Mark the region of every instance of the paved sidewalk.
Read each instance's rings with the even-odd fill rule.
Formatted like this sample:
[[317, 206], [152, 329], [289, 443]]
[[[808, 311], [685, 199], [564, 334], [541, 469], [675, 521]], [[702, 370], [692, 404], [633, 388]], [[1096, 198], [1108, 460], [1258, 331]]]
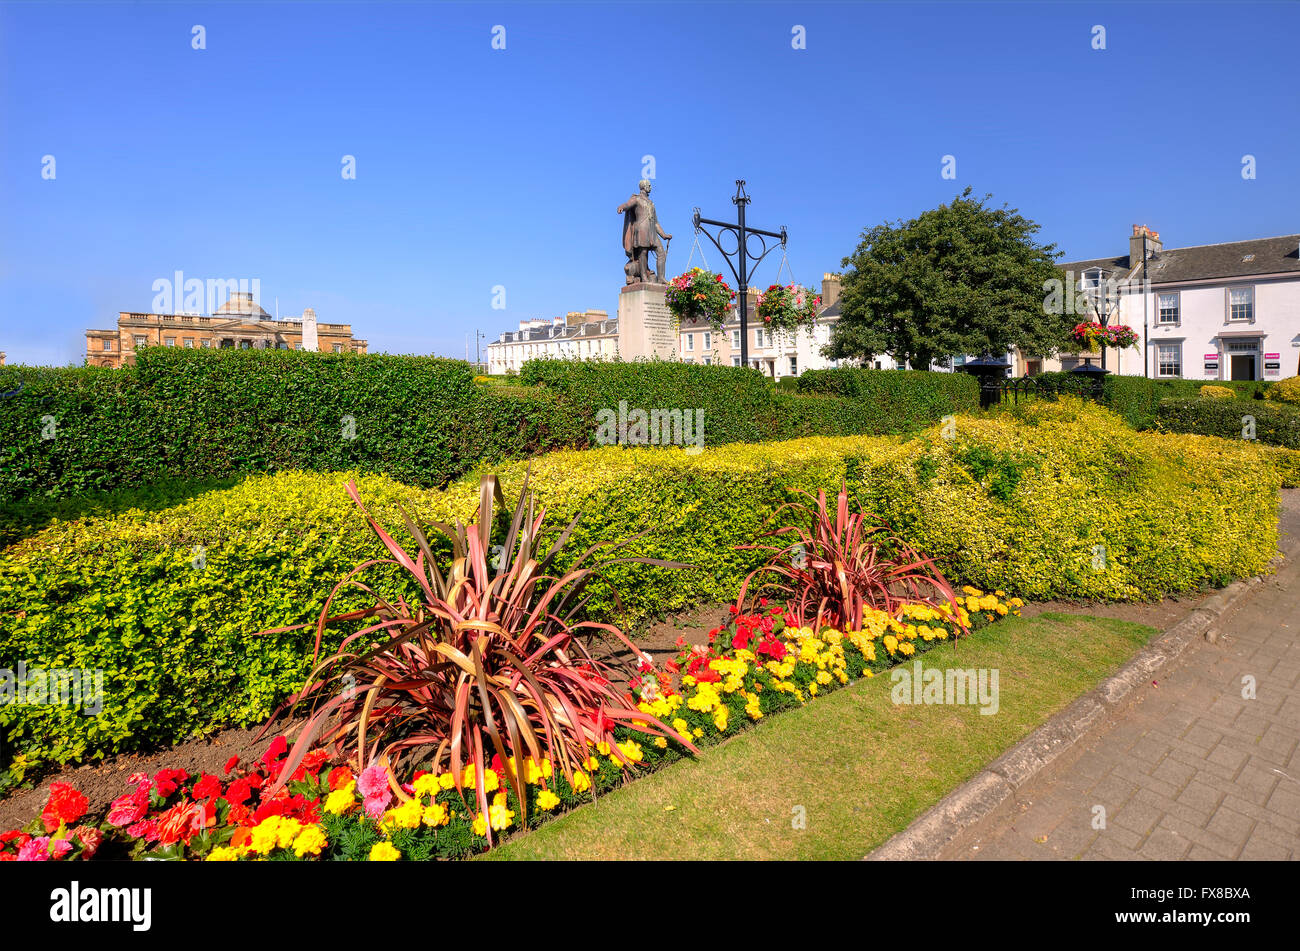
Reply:
[[[1133, 702], [1096, 735], [1081, 742], [1014, 793], [1014, 801], [956, 837], [940, 856], [951, 859], [1300, 859], [1300, 557], [1291, 557], [1278, 572], [1259, 583], [1216, 622], [1217, 642], [1199, 641], [1151, 683], [1137, 689]], [[1283, 520], [1284, 551], [1300, 539], [1300, 515], [1290, 497]], [[1254, 678], [1254, 699], [1245, 698], [1246, 678]], [[1104, 810], [1105, 828], [1096, 828], [1099, 807]]]

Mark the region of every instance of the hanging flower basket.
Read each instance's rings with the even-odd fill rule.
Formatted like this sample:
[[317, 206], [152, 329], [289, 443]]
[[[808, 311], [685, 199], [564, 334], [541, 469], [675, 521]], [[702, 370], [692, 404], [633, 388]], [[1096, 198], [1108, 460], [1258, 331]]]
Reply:
[[757, 312], [765, 328], [774, 333], [792, 336], [796, 328], [803, 327], [811, 334], [814, 329], [822, 297], [809, 289], [793, 284], [784, 285], [774, 284], [758, 295]]
[[1104, 326], [1099, 322], [1094, 321], [1077, 324], [1071, 333], [1071, 338], [1080, 350], [1095, 353], [1103, 347], [1120, 348], [1137, 347], [1139, 337], [1133, 329], [1122, 325]]
[[672, 279], [666, 291], [666, 302], [676, 326], [680, 327], [681, 323], [706, 323], [717, 331], [721, 330], [733, 306], [735, 293], [719, 274], [696, 267]]

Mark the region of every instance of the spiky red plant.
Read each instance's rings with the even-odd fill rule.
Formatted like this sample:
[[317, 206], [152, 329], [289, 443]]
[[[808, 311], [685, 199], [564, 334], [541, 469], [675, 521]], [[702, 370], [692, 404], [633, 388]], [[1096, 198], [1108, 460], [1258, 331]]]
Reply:
[[857, 629], [869, 607], [894, 615], [904, 603], [921, 602], [937, 606], [955, 601], [953, 589], [931, 558], [925, 557], [891, 532], [886, 524], [874, 514], [850, 511], [847, 487], [842, 484], [833, 513], [830, 509], [825, 489], [816, 494], [801, 492], [812, 504], [788, 501], [769, 520], [785, 524], [761, 536], [780, 540], [776, 543], [739, 546], [741, 550], [759, 550], [771, 552], [768, 562], [745, 577], [737, 602], [743, 608], [751, 582], [757, 577], [763, 582], [752, 593], [767, 592], [784, 599], [797, 624], [818, 630], [824, 626]]
[[[463, 768], [473, 766], [478, 809], [488, 812], [483, 772], [495, 753], [526, 817], [524, 779], [510, 764], [547, 758], [572, 782], [574, 772], [591, 754], [589, 744], [607, 742], [621, 761], [613, 731], [621, 726], [680, 742], [675, 731], [637, 709], [626, 687], [636, 675], [629, 665], [593, 648], [606, 636], [640, 654], [620, 629], [611, 624], [582, 619], [584, 591], [606, 565], [622, 561], [684, 568], [668, 561], [635, 557], [593, 559], [598, 548], [615, 551], [630, 542], [593, 545], [560, 573], [554, 566], [579, 521], [576, 516], [547, 550], [541, 550], [545, 508], [534, 514], [526, 478], [495, 569], [490, 560], [494, 503], [504, 503], [496, 476], [483, 477], [476, 520], [468, 525], [435, 525], [451, 542], [452, 562], [444, 575], [425, 536], [404, 511], [403, 520], [418, 549], [412, 557], [366, 510], [352, 481], [346, 489], [390, 556], [358, 564], [331, 592], [317, 620], [313, 666], [305, 687], [282, 710], [305, 704], [312, 710], [280, 774], [287, 778], [314, 743], [327, 743], [362, 767], [372, 762], [388, 762], [393, 792], [405, 798], [390, 769], [412, 751], [429, 752], [434, 768], [450, 770], [463, 797]], [[395, 566], [414, 581], [420, 596], [414, 601], [380, 596], [362, 577], [381, 566]], [[344, 587], [358, 588], [374, 599], [372, 607], [335, 616], [329, 610]], [[320, 660], [320, 645], [327, 626], [365, 624], [346, 637], [337, 652]]]

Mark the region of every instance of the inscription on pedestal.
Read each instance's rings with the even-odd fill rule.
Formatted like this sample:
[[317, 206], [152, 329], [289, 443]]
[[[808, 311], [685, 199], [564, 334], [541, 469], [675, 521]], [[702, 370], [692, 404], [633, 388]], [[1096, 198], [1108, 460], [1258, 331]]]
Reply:
[[626, 286], [619, 297], [619, 355], [626, 360], [655, 357], [672, 360], [678, 353], [677, 335], [666, 302], [664, 285], [638, 283]]

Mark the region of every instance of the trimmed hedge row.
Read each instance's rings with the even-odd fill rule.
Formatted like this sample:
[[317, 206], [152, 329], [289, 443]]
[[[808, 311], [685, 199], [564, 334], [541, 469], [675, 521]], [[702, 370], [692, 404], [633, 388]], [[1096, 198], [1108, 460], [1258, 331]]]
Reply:
[[[1143, 598], [1259, 572], [1275, 550], [1278, 474], [1255, 445], [1131, 432], [1112, 413], [1076, 400], [1042, 401], [994, 418], [958, 417], [955, 439], [932, 430], [916, 437], [816, 438], [688, 453], [676, 448], [566, 450], [532, 460], [532, 480], [553, 532], [581, 513], [571, 550], [644, 532], [629, 553], [689, 562], [685, 572], [621, 563], [608, 571], [614, 589], [594, 592], [592, 615], [630, 622], [685, 608], [701, 600], [729, 600], [762, 555], [734, 548], [754, 541], [792, 488], [833, 490], [846, 481], [861, 506], [889, 518], [901, 536], [938, 557], [953, 579], [1026, 597]], [[57, 524], [3, 551], [0, 575], [0, 667], [103, 669], [105, 712], [93, 718], [61, 706], [0, 706], [0, 728], [9, 742], [38, 759], [59, 762], [175, 741], [232, 723], [257, 723], [305, 676], [312, 636], [304, 632], [253, 637], [258, 630], [313, 620], [330, 588], [355, 564], [379, 551], [342, 489], [347, 474], [284, 473], [251, 476], [239, 484], [167, 507]], [[477, 486], [467, 478], [438, 493], [404, 486], [380, 475], [358, 477], [366, 505], [401, 538], [398, 502], [421, 523], [470, 517]], [[508, 494], [517, 491], [528, 464], [513, 462], [499, 469]], [[1096, 545], [1106, 546], [1105, 568], [1092, 567]]]
[[755, 370], [721, 365], [709, 366], [671, 361], [581, 361], [546, 358], [527, 361], [521, 371], [521, 382], [558, 392], [594, 431], [596, 416], [602, 409], [617, 410], [622, 400], [631, 409], [703, 409], [707, 445], [771, 441], [815, 435], [828, 436], [913, 432], [950, 414], [973, 410], [978, 406], [978, 387], [968, 375], [902, 371], [846, 370], [807, 371], [791, 383], [774, 384]]
[[[1166, 399], [1196, 399], [1205, 381], [1187, 380], [1155, 380], [1142, 377], [1112, 375], [1104, 378], [1102, 400], [1105, 405], [1119, 414], [1134, 429], [1154, 428], [1160, 402]], [[1233, 390], [1239, 398], [1261, 399], [1273, 384], [1266, 381], [1215, 381], [1215, 385]]]
[[282, 350], [212, 350], [154, 347], [140, 351], [135, 366], [122, 369], [9, 367], [0, 372], [0, 390], [17, 391], [0, 400], [0, 500], [105, 490], [170, 478], [201, 480], [251, 472], [296, 468], [324, 471], [349, 468], [386, 473], [416, 486], [442, 486], [478, 463], [582, 442], [567, 414], [543, 395], [501, 394], [500, 388], [474, 383], [472, 367], [464, 362], [430, 357], [312, 353]]
[[1238, 440], [1248, 439], [1247, 430], [1253, 430], [1255, 440], [1268, 445], [1300, 450], [1300, 409], [1276, 400], [1204, 399], [1167, 399], [1160, 402], [1156, 412], [1155, 427], [1166, 432], [1208, 435]]
[[976, 378], [969, 374], [900, 370], [878, 370], [859, 368], [836, 368], [807, 371], [796, 379], [797, 392], [835, 395], [866, 403], [883, 417], [895, 421], [904, 426], [915, 422], [931, 423], [949, 414], [972, 411], [979, 407], [979, 388]]

